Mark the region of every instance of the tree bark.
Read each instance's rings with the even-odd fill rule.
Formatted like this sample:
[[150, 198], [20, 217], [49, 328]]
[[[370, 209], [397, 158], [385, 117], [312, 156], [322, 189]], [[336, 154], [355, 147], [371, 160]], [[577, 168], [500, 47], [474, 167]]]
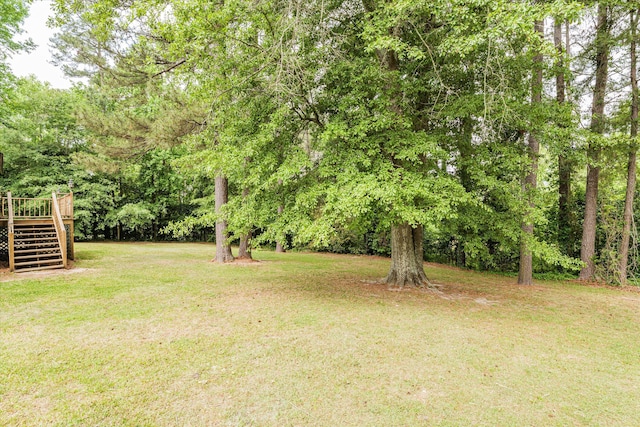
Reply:
[[[276, 245], [275, 252], [279, 253], [283, 253], [286, 252], [286, 251], [282, 242], [278, 241], [277, 240]], [[283, 212], [284, 208], [284, 206], [283, 205], [279, 205], [277, 211], [279, 217]]]
[[391, 288], [420, 287], [424, 287], [430, 284], [424, 270], [423, 253], [423, 230], [422, 226], [413, 227], [407, 223], [391, 226], [391, 267], [385, 281]]
[[[420, 287], [430, 285], [424, 269], [423, 260], [423, 229], [422, 224], [414, 227], [406, 223], [391, 225], [391, 267], [385, 281], [391, 288]], [[404, 116], [400, 101], [403, 97], [402, 88], [396, 74], [400, 69], [400, 64], [397, 52], [392, 49], [375, 49], [381, 69], [387, 73], [388, 78], [385, 87], [389, 94], [389, 110], [400, 117]], [[399, 38], [401, 30], [400, 22], [388, 29], [388, 35]], [[363, 1], [366, 12], [374, 12], [376, 5], [373, 1]], [[390, 154], [389, 159], [396, 167], [402, 167], [401, 162]]]
[[[567, 149], [570, 147], [562, 147], [558, 156], [558, 242], [564, 253], [571, 256], [573, 255], [573, 222], [573, 215], [570, 208], [571, 200], [571, 179], [573, 166], [563, 153], [565, 148]], [[567, 84], [564, 73], [564, 60], [560, 59], [557, 65], [558, 69], [556, 76], [556, 100], [559, 105], [566, 103], [566, 92]], [[557, 19], [554, 24], [554, 43], [557, 51], [560, 57], [568, 51], [569, 45], [569, 40], [568, 25], [566, 29], [566, 52], [562, 35], [562, 23]]]
[[630, 53], [631, 66], [630, 71], [630, 77], [632, 94], [631, 113], [631, 127], [630, 132], [631, 142], [629, 154], [628, 158], [627, 179], [624, 213], [624, 221], [621, 241], [619, 251], [620, 259], [618, 269], [619, 283], [625, 286], [627, 282], [627, 274], [629, 245], [633, 215], [633, 207], [636, 184], [636, 162], [637, 152], [638, 118], [639, 100], [637, 76], [637, 57], [636, 53], [637, 41], [637, 34], [638, 14], [640, 14], [640, 8], [636, 11], [632, 11], [630, 21], [631, 34]]
[[[596, 231], [598, 186], [600, 168], [599, 163], [601, 148], [597, 141], [591, 141], [587, 151], [587, 174], [584, 217], [581, 246], [581, 259], [585, 264], [579, 275], [579, 280], [589, 280], [595, 277], [595, 264], [594, 260]], [[610, 32], [608, 13], [608, 6], [600, 3], [598, 7], [598, 20], [596, 32], [596, 78], [592, 103], [591, 130], [592, 134], [601, 135], [604, 131], [604, 118], [605, 96], [607, 87], [608, 75]]]
[[[239, 248], [238, 253], [238, 259], [252, 259], [250, 243], [252, 236], [252, 232], [248, 230], [248, 232], [240, 236]], [[249, 193], [249, 189], [244, 187], [242, 194], [243, 199], [247, 197]]]
[[[219, 217], [216, 221], [216, 251], [215, 262], [222, 263], [230, 262], [234, 260], [230, 246], [227, 240], [227, 221]], [[228, 200], [228, 181], [226, 177], [221, 175], [215, 177], [215, 211], [218, 216]]]
[[[278, 253], [283, 253], [286, 251], [284, 247], [283, 242], [279, 241], [276, 241], [276, 245], [275, 252]], [[282, 214], [284, 210], [284, 206], [282, 203], [278, 206], [277, 211], [277, 212], [279, 218]], [[278, 181], [278, 185], [281, 186], [283, 185], [283, 182], [280, 178]]]
[[[523, 285], [531, 285], [533, 282], [533, 260], [532, 253], [529, 247], [529, 241], [533, 239], [534, 226], [531, 220], [531, 213], [535, 209], [534, 194], [537, 184], [538, 161], [539, 151], [539, 142], [536, 133], [533, 129], [529, 132], [528, 141], [528, 147], [530, 163], [529, 166], [529, 171], [524, 181], [524, 189], [528, 202], [528, 209], [524, 217], [522, 225], [522, 238], [520, 248], [520, 258], [519, 267], [518, 284]], [[543, 62], [543, 57], [540, 52], [535, 56], [531, 86], [531, 103], [534, 108], [542, 102], [542, 96], [543, 72], [542, 68]], [[535, 21], [535, 30], [541, 38], [544, 36], [544, 21]]]
[[250, 242], [252, 235], [251, 231], [247, 233], [242, 235], [241, 234], [240, 238], [238, 254], [238, 259], [252, 259], [252, 256], [249, 242]]

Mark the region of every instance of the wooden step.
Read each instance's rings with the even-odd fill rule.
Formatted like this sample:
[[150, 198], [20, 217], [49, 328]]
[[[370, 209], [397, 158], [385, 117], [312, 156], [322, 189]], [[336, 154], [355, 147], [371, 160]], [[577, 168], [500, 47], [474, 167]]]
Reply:
[[35, 233], [30, 233], [32, 232], [26, 233], [22, 232], [18, 233], [13, 233], [14, 238], [17, 237], [27, 237], [31, 236], [32, 237], [41, 236], [44, 234], [56, 234], [55, 230], [51, 230], [53, 231], [42, 231]]
[[31, 242], [44, 241], [52, 241], [57, 240], [57, 237], [53, 237], [29, 238], [19, 238], [19, 236], [15, 236], [14, 239], [14, 241], [27, 241]]
[[18, 263], [14, 263], [15, 267], [32, 265], [37, 264], [41, 264], [39, 265], [45, 264], [49, 264], [62, 263], [62, 259], [60, 258], [56, 258], [58, 259], [39, 260], [25, 261]]
[[14, 250], [14, 254], [17, 255], [24, 254], [45, 253], [51, 253], [51, 251], [58, 251], [59, 253], [59, 249], [56, 244], [56, 246], [40, 247], [36, 247], [28, 249], [22, 249]]
[[15, 260], [34, 259], [37, 260], [44, 258], [58, 257], [58, 259], [62, 260], [61, 255], [62, 255], [60, 251], [56, 251], [58, 252], [46, 253], [32, 254], [17, 256], [14, 257], [14, 261]]
[[39, 235], [39, 237], [33, 236], [25, 236], [15, 235], [14, 237], [14, 241], [21, 241], [21, 242], [25, 241], [29, 242], [30, 241], [36, 241], [44, 239], [57, 239], [57, 235]]
[[30, 237], [32, 238], [22, 239], [13, 239], [14, 242], [23, 244], [36, 243], [57, 242], [59, 238], [55, 237]]
[[56, 239], [54, 242], [53, 240], [49, 242], [29, 243], [22, 243], [19, 245], [14, 244], [14, 248], [19, 246], [20, 250], [27, 248], [40, 248], [60, 246], [59, 245]]
[[14, 271], [17, 273], [36, 271], [47, 270], [64, 268], [64, 265], [60, 265], [44, 266], [40, 267], [36, 267], [17, 269]]
[[39, 248], [28, 250], [23, 250], [17, 253], [13, 252], [18, 256], [23, 256], [32, 255], [30, 256], [47, 255], [53, 253], [61, 253], [61, 252], [60, 248], [56, 247], [51, 247], [47, 248]]
[[42, 231], [55, 230], [55, 228], [53, 225], [49, 225], [33, 226], [15, 226], [14, 224], [14, 231]]
[[29, 261], [34, 262], [38, 262], [41, 260], [50, 260], [55, 259], [62, 260], [61, 253], [56, 253], [47, 254], [27, 255], [23, 255], [14, 257], [15, 262], [24, 262]]
[[17, 242], [15, 242], [14, 247], [15, 250], [23, 249], [46, 248], [55, 247], [59, 245], [57, 240], [45, 241], [33, 242], [29, 240]]
[[36, 232], [29, 230], [15, 230], [14, 232], [14, 236], [34, 236], [45, 235], [56, 234], [56, 230], [48, 230], [34, 231]]

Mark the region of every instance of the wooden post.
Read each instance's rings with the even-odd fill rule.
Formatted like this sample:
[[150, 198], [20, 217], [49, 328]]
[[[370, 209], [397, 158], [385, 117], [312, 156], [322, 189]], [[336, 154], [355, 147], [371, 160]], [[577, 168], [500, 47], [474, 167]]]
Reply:
[[10, 191], [7, 192], [8, 216], [8, 240], [9, 262], [9, 268], [12, 273], [15, 267], [14, 252], [14, 231], [13, 204]]
[[52, 216], [55, 227], [58, 240], [62, 256], [63, 265], [65, 269], [67, 266], [67, 243], [66, 232], [55, 192], [52, 192], [52, 203], [54, 212]]
[[70, 245], [69, 250], [67, 254], [68, 259], [74, 260], [75, 259], [74, 238], [74, 222], [72, 219], [69, 223], [69, 241]]
[[73, 192], [71, 191], [68, 196], [67, 203], [67, 207], [70, 218], [69, 232], [70, 250], [68, 254], [69, 259], [73, 260], [75, 259], [74, 238], [74, 209], [73, 196]]

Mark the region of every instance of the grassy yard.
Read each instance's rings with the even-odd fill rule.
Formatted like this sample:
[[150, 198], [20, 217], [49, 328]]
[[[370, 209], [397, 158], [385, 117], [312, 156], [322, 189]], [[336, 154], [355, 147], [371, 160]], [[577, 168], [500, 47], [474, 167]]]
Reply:
[[76, 270], [39, 276], [2, 275], [0, 285], [0, 425], [5, 426], [445, 426], [640, 426], [640, 292], [583, 286], [568, 282], [545, 282], [533, 287], [516, 287], [513, 278], [468, 272], [436, 265], [426, 266], [430, 279], [443, 285], [442, 294], [417, 291], [393, 292], [367, 281], [385, 276], [390, 261], [379, 258], [320, 254], [255, 252], [262, 262], [249, 265], [213, 265], [213, 246], [200, 244], [78, 244]]

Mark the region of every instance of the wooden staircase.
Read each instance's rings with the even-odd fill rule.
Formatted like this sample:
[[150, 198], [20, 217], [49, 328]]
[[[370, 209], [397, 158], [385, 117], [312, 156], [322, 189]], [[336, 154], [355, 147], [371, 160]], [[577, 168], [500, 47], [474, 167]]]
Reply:
[[37, 224], [14, 224], [14, 235], [13, 266], [15, 272], [35, 271], [39, 270], [65, 268], [65, 263], [63, 259], [63, 249], [60, 244], [53, 220], [42, 220]]
[[[67, 257], [73, 258], [73, 201], [72, 194], [58, 198], [57, 194], [53, 193], [51, 198], [14, 198], [7, 191], [7, 197], [2, 199], [0, 205], [0, 217], [6, 218], [8, 241], [9, 271], [22, 272], [63, 268], [67, 267]], [[67, 253], [68, 247], [67, 230], [64, 224], [68, 224], [71, 247], [70, 255]]]

